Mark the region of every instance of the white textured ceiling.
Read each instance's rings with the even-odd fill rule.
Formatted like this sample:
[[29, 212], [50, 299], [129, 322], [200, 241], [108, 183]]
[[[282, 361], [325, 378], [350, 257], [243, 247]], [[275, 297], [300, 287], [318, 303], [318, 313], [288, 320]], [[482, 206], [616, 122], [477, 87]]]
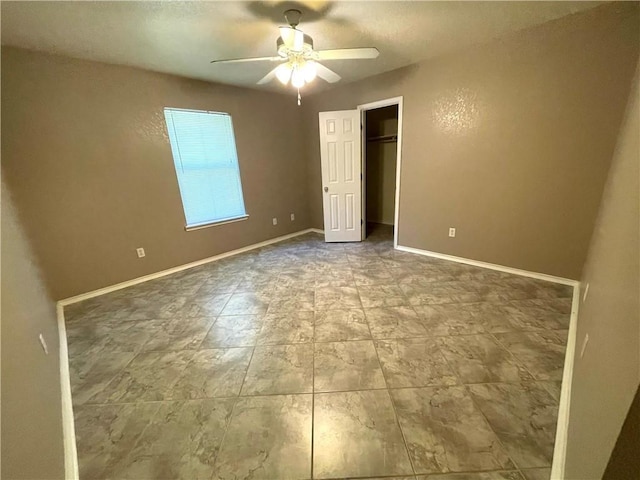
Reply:
[[[357, 80], [407, 65], [476, 43], [484, 42], [505, 34], [596, 6], [601, 2], [439, 2], [417, 1], [391, 2], [362, 1], [338, 2], [315, 1], [293, 2], [284, 1], [186, 2], [176, 1], [154, 2], [147, 1], [131, 2], [3, 2], [1, 6], [2, 24], [2, 44], [110, 63], [127, 65], [188, 77], [256, 88], [283, 89], [277, 82], [259, 88], [254, 84], [274, 66], [270, 63], [210, 65], [212, 59], [274, 55], [278, 25], [284, 24], [283, 11], [292, 7], [302, 9], [303, 15], [299, 28], [313, 37], [316, 49], [376, 46], [382, 52], [376, 60], [334, 61], [325, 63], [342, 76], [344, 82]], [[330, 87], [320, 79], [314, 82], [312, 91]]]

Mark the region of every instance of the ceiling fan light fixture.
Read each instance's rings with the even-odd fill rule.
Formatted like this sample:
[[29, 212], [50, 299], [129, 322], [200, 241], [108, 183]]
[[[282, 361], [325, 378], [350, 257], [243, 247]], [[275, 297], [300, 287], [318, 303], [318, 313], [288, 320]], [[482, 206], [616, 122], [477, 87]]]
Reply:
[[301, 69], [306, 83], [309, 83], [314, 80], [317, 74], [317, 65], [315, 61], [311, 60], [305, 62]]
[[313, 60], [308, 60], [304, 65], [303, 70], [302, 68], [304, 74], [304, 78], [307, 83], [311, 83], [315, 79], [318, 72], [318, 64]]
[[278, 79], [283, 85], [287, 85], [292, 75], [292, 66], [288, 63], [284, 63], [276, 67], [275, 74]]
[[301, 14], [300, 10], [291, 9], [284, 12], [288, 26], [279, 27], [280, 34], [276, 40], [277, 56], [227, 59], [211, 61], [215, 63], [275, 62], [279, 63], [256, 83], [262, 85], [269, 83], [275, 78], [285, 86], [290, 84], [298, 90], [298, 104], [300, 104], [300, 89], [317, 78], [332, 84], [341, 80], [340, 75], [325, 66], [323, 62], [331, 60], [348, 60], [371, 59], [377, 58], [380, 52], [374, 47], [350, 48], [343, 48], [324, 50], [314, 50], [314, 43], [312, 38], [297, 28]]
[[295, 66], [293, 69], [291, 76], [291, 84], [296, 88], [300, 88], [304, 86], [305, 82], [305, 76], [303, 71], [301, 67]]

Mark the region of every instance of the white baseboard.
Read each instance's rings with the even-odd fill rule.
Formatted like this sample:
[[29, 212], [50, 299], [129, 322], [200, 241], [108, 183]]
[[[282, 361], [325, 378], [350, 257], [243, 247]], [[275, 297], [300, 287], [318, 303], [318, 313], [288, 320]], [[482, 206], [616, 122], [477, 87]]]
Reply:
[[79, 475], [75, 434], [74, 418], [72, 404], [72, 399], [68, 358], [68, 351], [66, 331], [62, 304], [58, 303], [56, 308], [59, 338], [59, 352], [60, 374], [62, 417], [64, 454], [65, 476], [65, 480], [79, 480]]
[[311, 232], [320, 234], [324, 234], [324, 230], [315, 228], [312, 228], [308, 230], [312, 231]]
[[409, 247], [399, 245], [395, 248], [401, 251], [423, 255], [431, 257], [465, 264], [498, 271], [537, 279], [567, 285], [576, 287], [579, 283], [577, 280], [554, 276], [500, 265], [440, 253]]
[[577, 331], [577, 325], [580, 296], [580, 287], [579, 283], [574, 288], [570, 321], [563, 372], [556, 430], [555, 442], [553, 459], [550, 478], [552, 480], [563, 480], [565, 477], [565, 466], [568, 436], [571, 393]]
[[208, 263], [249, 251], [276, 243], [308, 233], [324, 233], [316, 229], [309, 228], [304, 230], [281, 236], [234, 250], [200, 260], [181, 265], [113, 285], [64, 299], [61, 300], [57, 303], [64, 306], [116, 291], [131, 286], [162, 277]]

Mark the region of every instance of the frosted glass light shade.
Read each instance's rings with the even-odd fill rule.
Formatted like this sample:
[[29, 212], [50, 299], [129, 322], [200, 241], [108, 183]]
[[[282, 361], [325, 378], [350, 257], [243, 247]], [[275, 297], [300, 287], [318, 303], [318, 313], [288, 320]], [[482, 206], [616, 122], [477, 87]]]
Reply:
[[283, 63], [277, 67], [275, 72], [276, 76], [280, 82], [284, 85], [286, 85], [291, 77], [292, 73], [292, 66], [288, 63]]
[[293, 71], [291, 75], [291, 82], [293, 86], [297, 88], [301, 88], [305, 83], [305, 77], [303, 72], [301, 68], [297, 67], [292, 70]]
[[306, 83], [309, 83], [315, 79], [317, 72], [317, 66], [315, 61], [311, 60], [306, 61], [302, 68], [302, 72]]

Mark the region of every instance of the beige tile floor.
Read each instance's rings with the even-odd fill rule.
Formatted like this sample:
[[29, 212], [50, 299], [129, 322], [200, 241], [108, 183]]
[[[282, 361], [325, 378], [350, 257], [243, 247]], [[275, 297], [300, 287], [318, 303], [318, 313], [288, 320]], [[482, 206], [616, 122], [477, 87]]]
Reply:
[[379, 226], [363, 244], [325, 244], [320, 235], [310, 234], [65, 307], [78, 452], [81, 478], [234, 479], [386, 478], [458, 480], [535, 480], [549, 477], [572, 292], [572, 288], [393, 250], [390, 229]]

